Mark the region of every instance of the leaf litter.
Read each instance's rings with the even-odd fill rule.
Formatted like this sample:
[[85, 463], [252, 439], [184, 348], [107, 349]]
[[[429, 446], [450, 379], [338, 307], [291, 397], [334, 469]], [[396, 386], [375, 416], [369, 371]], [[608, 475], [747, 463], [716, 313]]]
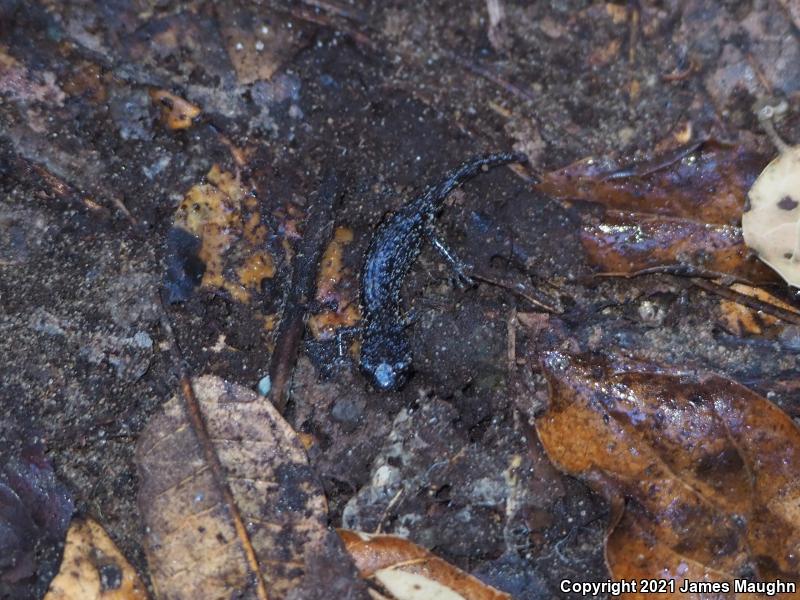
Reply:
[[[202, 435], [184, 410], [183, 400], [177, 395], [164, 405], [162, 413], [153, 417], [137, 443], [137, 461], [141, 477], [139, 504], [147, 530], [145, 548], [157, 597], [188, 598], [227, 596], [235, 590], [244, 597], [287, 598], [303, 588], [306, 573], [319, 568], [311, 558], [337, 551], [329, 537], [335, 534], [328, 528], [326, 499], [296, 434], [266, 399], [247, 389], [212, 376], [202, 376], [191, 381], [210, 442], [223, 470], [219, 479], [200, 440]], [[344, 559], [337, 567], [324, 571], [332, 588], [351, 585]]]
[[73, 519], [67, 532], [63, 558], [59, 572], [52, 581], [44, 600], [145, 600], [149, 598], [144, 584], [139, 575], [123, 555], [103, 528], [94, 519], [80, 517]]
[[13, 455], [0, 455], [0, 597], [22, 599], [41, 597], [58, 568], [61, 546], [74, 509], [72, 497], [64, 485], [56, 476], [41, 444], [34, 444]]
[[[653, 365], [628, 359], [552, 352], [545, 355], [542, 364], [548, 382], [550, 401], [547, 410], [535, 420], [537, 433], [549, 457], [558, 468], [587, 482], [610, 502], [613, 514], [606, 541], [606, 559], [613, 578], [664, 578], [676, 581], [729, 581], [737, 580], [796, 582], [800, 579], [800, 512], [796, 509], [800, 500], [800, 430], [789, 417], [764, 398], [721, 376]], [[749, 594], [725, 597], [750, 598]], [[700, 598], [692, 593], [681, 597]]]
[[692, 274], [733, 277], [752, 283], [772, 283], [776, 278], [744, 244], [739, 224], [745, 204], [746, 194], [764, 163], [761, 156], [738, 145], [731, 145], [709, 140], [699, 140], [645, 163], [619, 167], [592, 158], [584, 159], [545, 175], [538, 189], [560, 200], [584, 200], [601, 205], [607, 209], [598, 222], [586, 222], [582, 228], [581, 239], [590, 263], [611, 274], [631, 275], [650, 270], [670, 270]]

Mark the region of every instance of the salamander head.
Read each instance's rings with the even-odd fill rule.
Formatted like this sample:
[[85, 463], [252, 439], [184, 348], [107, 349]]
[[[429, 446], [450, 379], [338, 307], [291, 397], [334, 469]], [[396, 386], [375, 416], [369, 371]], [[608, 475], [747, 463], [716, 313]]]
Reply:
[[381, 391], [392, 391], [399, 390], [407, 381], [410, 374], [412, 363], [412, 355], [409, 341], [404, 334], [401, 328], [382, 328], [378, 330], [367, 330], [362, 340], [360, 365], [363, 371], [373, 385]]

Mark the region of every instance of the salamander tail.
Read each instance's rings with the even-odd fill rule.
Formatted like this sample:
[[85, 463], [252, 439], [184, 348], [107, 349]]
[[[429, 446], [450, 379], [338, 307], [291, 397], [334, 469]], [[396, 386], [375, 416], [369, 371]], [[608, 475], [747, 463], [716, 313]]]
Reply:
[[481, 173], [484, 167], [490, 169], [510, 163], [528, 163], [528, 157], [522, 153], [494, 153], [473, 158], [449, 173], [445, 179], [428, 190], [427, 195], [435, 205], [441, 204], [449, 193], [458, 186]]

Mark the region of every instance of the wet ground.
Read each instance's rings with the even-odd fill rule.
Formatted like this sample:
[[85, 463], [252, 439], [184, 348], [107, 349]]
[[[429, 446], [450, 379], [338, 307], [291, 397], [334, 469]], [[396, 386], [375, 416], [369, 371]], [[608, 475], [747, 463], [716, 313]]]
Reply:
[[[351, 231], [333, 297], [307, 303], [313, 313], [337, 312], [357, 297], [357, 273], [371, 233], [380, 217], [466, 158], [487, 151], [518, 149], [530, 155], [529, 177], [590, 155], [628, 161], [652, 155], [658, 143], [691, 123], [694, 133], [731, 141], [768, 156], [773, 152], [750, 110], [755, 99], [773, 94], [795, 101], [800, 86], [798, 27], [780, 1], [591, 3], [578, 1], [380, 3], [223, 3], [158, 1], [65, 2], [1, 0], [0, 7], [0, 355], [2, 362], [0, 440], [10, 449], [39, 437], [82, 511], [96, 517], [144, 573], [133, 446], [148, 417], [176, 390], [176, 372], [159, 319], [166, 310], [189, 369], [196, 374], [215, 374], [253, 388], [268, 371], [297, 256], [324, 172], [335, 169], [343, 195], [327, 222]], [[607, 507], [586, 486], [553, 471], [536, 440], [530, 421], [547, 399], [537, 356], [552, 348], [625, 352], [651, 360], [718, 371], [754, 388], [797, 417], [799, 326], [789, 325], [773, 336], [738, 337], [712, 319], [720, 301], [681, 278], [661, 274], [621, 280], [593, 278], [579, 239], [580, 218], [597, 210], [587, 203], [559, 203], [535, 191], [525, 175], [503, 168], [481, 176], [452, 195], [438, 225], [452, 249], [484, 277], [533, 289], [539, 299], [564, 308], [554, 317], [508, 289], [485, 283], [459, 291], [437, 253], [424, 249], [403, 290], [414, 316], [412, 331], [416, 375], [399, 394], [374, 392], [334, 342], [308, 334], [287, 392], [286, 416], [298, 432], [309, 434], [309, 455], [327, 490], [334, 525], [401, 533], [519, 598], [557, 598], [560, 579], [606, 579], [602, 548]], [[243, 288], [209, 284], [192, 288], [183, 302], [160, 302], [177, 207], [192, 187], [208, 181], [214, 164], [234, 176], [266, 230], [260, 239], [275, 270]], [[151, 90], [166, 90], [203, 111], [187, 128], [171, 128]], [[780, 129], [789, 140], [800, 140], [800, 120], [790, 114]], [[236, 280], [235, 267], [222, 266], [224, 281]]]

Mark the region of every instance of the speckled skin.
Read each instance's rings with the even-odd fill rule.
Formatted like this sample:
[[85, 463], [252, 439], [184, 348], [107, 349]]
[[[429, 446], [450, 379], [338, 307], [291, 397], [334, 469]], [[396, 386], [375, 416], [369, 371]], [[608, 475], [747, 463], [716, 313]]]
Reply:
[[513, 153], [497, 153], [474, 158], [448, 174], [446, 178], [400, 208], [385, 215], [371, 239], [361, 274], [361, 301], [364, 320], [360, 364], [362, 370], [376, 388], [387, 391], [400, 389], [408, 379], [413, 359], [409, 341], [404, 331], [407, 325], [400, 296], [404, 279], [421, 250], [423, 239], [431, 229], [447, 195], [456, 187], [480, 173], [484, 167], [491, 168], [514, 162], [525, 163], [527, 159], [526, 155]]

